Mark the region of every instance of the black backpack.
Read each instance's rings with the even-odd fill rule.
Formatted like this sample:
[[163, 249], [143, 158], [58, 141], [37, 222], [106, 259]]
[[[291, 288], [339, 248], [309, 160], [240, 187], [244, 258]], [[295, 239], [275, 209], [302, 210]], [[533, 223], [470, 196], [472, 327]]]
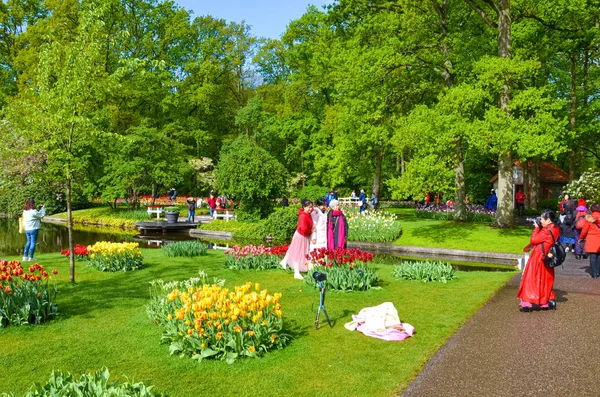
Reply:
[[545, 229], [550, 233], [553, 241], [554, 242], [546, 254], [544, 247], [544, 243], [542, 243], [542, 252], [544, 256], [543, 259], [544, 263], [547, 267], [552, 268], [562, 265], [566, 258], [566, 253], [565, 248], [556, 241], [552, 232], [549, 228]]

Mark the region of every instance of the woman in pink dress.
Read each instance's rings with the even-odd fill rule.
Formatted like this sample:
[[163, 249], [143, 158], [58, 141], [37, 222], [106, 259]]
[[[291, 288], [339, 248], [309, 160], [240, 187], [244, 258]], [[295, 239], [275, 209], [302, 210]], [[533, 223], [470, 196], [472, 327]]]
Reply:
[[309, 252], [310, 244], [310, 239], [313, 228], [313, 221], [310, 215], [313, 209], [313, 203], [309, 200], [303, 199], [301, 203], [302, 207], [299, 210], [298, 224], [291, 243], [285, 256], [280, 263], [285, 270], [288, 266], [294, 269], [294, 277], [297, 279], [304, 279], [300, 272], [306, 272], [308, 268], [307, 264], [308, 260], [307, 256]]

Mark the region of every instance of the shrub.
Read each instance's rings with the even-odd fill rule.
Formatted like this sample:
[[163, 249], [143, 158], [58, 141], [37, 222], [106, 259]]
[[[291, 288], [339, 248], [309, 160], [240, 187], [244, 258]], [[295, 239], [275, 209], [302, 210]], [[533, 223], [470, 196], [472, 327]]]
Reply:
[[[16, 260], [9, 262], [5, 260], [0, 260], [0, 328], [30, 324], [35, 325], [48, 321], [57, 314], [57, 306], [54, 302], [57, 291], [55, 285], [49, 287], [49, 280], [50, 276], [40, 264], [31, 265], [28, 273], [24, 271], [20, 262]], [[52, 274], [57, 274], [57, 270], [53, 270]]]
[[269, 248], [262, 245], [258, 246], [248, 245], [243, 247], [235, 246], [230, 249], [225, 251], [226, 258], [225, 261], [225, 266], [230, 269], [245, 270], [262, 270], [279, 268], [281, 259], [285, 254], [289, 246], [288, 245]]
[[419, 280], [425, 282], [440, 282], [445, 283], [455, 278], [453, 266], [448, 263], [439, 261], [419, 261], [415, 262], [404, 262], [394, 267], [392, 274], [394, 278], [406, 280]]
[[[163, 327], [168, 321], [168, 315], [175, 312], [178, 307], [176, 302], [167, 299], [167, 295], [174, 290], [188, 291], [190, 288], [195, 289], [202, 288], [203, 285], [208, 283], [208, 276], [204, 271], [200, 271], [199, 276], [180, 281], [166, 282], [160, 279], [154, 280], [150, 283], [150, 302], [146, 307], [146, 311], [149, 318], [156, 324]], [[213, 283], [223, 287], [225, 281], [214, 278]]]
[[180, 208], [177, 206], [169, 206], [164, 209], [165, 212], [180, 212]]
[[194, 257], [204, 255], [206, 255], [208, 247], [203, 243], [196, 241], [181, 241], [164, 244], [162, 247], [163, 252], [169, 257]]
[[248, 223], [237, 221], [214, 220], [214, 221], [199, 226], [198, 229], [205, 230], [210, 230], [228, 232], [232, 233], [237, 238], [242, 238], [255, 239], [264, 237], [261, 231], [262, 223]]
[[[594, 171], [590, 169], [589, 171], [583, 172], [578, 179], [573, 181], [564, 187], [563, 193], [570, 193], [572, 198], [584, 198], [589, 204], [600, 202], [600, 172]], [[558, 203], [552, 207], [543, 207], [538, 204], [538, 208], [543, 209], [549, 209], [556, 210], [558, 207]]]
[[[116, 382], [109, 382], [109, 370], [105, 367], [100, 370], [92, 374], [82, 374], [78, 380], [73, 375], [69, 373], [65, 375], [60, 371], [53, 371], [48, 382], [44, 385], [34, 384], [33, 391], [28, 392], [24, 397], [84, 396], [125, 396], [146, 397], [163, 396], [152, 391], [153, 386], [146, 386], [143, 382], [131, 383], [127, 381], [120, 385]], [[14, 396], [14, 394], [9, 394], [9, 396]]]
[[305, 186], [296, 193], [293, 196], [299, 199], [308, 199], [314, 202], [319, 198], [324, 198], [325, 196], [330, 190], [329, 188], [320, 186]]
[[349, 228], [348, 237], [348, 241], [386, 242], [390, 242], [394, 241], [400, 236], [402, 229], [401, 225], [397, 220], [397, 215], [382, 211], [375, 212], [364, 212], [362, 215], [357, 212], [353, 215], [348, 217], [348, 222]]
[[[537, 213], [541, 212], [542, 210], [549, 209], [556, 212], [559, 208], [559, 200], [560, 199], [557, 198], [553, 199], [543, 199], [538, 201], [538, 205], [537, 206], [538, 210]], [[577, 196], [572, 196], [575, 197]]]
[[[162, 341], [170, 344], [169, 350], [171, 354], [178, 354], [182, 357], [190, 357], [195, 360], [212, 359], [226, 360], [230, 364], [241, 357], [258, 357], [273, 349], [281, 349], [287, 345], [290, 339], [283, 329], [283, 312], [279, 301], [282, 294], [269, 295], [267, 290], [260, 290], [260, 285], [249, 282], [230, 291], [217, 284], [210, 285], [206, 284], [201, 288], [190, 288], [184, 292], [176, 288], [167, 295], [167, 299], [175, 305], [176, 309], [167, 315], [167, 321], [164, 327]], [[254, 286], [256, 291], [249, 292]]]
[[[349, 291], [363, 291], [371, 288], [378, 282], [378, 277], [374, 269], [367, 266], [367, 263], [373, 260], [374, 255], [368, 252], [355, 249], [348, 249], [340, 248], [333, 250], [322, 248], [312, 251], [309, 255], [310, 260], [315, 264], [310, 271], [315, 272], [319, 272], [327, 274], [327, 286], [334, 290]], [[305, 283], [314, 286], [318, 285], [313, 277], [304, 277]]]
[[297, 226], [299, 205], [292, 205], [288, 207], [280, 208], [275, 209], [268, 217], [268, 218], [261, 223], [261, 235], [273, 237], [274, 239], [288, 241], [292, 238]]
[[127, 271], [139, 269], [143, 266], [143, 259], [138, 243], [113, 243], [104, 241], [95, 243], [93, 246], [88, 246], [88, 265], [102, 271]]

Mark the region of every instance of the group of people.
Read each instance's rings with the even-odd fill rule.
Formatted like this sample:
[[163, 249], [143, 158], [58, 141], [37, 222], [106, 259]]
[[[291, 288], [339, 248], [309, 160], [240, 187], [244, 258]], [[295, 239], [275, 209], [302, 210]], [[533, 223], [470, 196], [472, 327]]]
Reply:
[[298, 220], [297, 227], [287, 252], [280, 265], [285, 269], [289, 267], [294, 270], [294, 278], [303, 279], [301, 273], [309, 270], [312, 265], [308, 258], [309, 253], [316, 249], [325, 248], [329, 249], [346, 248], [346, 243], [348, 232], [348, 223], [337, 199], [332, 199], [327, 203], [325, 199], [320, 198], [314, 203], [306, 198], [301, 201], [301, 207], [298, 212]]
[[233, 200], [227, 198], [227, 197], [223, 192], [220, 196], [213, 191], [211, 191], [207, 200], [207, 206], [208, 204], [211, 219], [214, 218], [215, 211], [219, 211], [234, 207], [233, 206]]
[[573, 251], [576, 259], [582, 259], [585, 255], [589, 256], [592, 279], [600, 279], [600, 204], [591, 204], [589, 211], [584, 199], [574, 200], [567, 194], [560, 203], [559, 208], [560, 212], [558, 217], [552, 210], [544, 210], [536, 222], [530, 239], [530, 243], [525, 250], [531, 254], [524, 269], [518, 295], [520, 302], [520, 310], [526, 312], [539, 308], [543, 310], [556, 308], [556, 297], [553, 287], [555, 272], [554, 267], [548, 267], [544, 260], [557, 240], [561, 244], [566, 244], [566, 251]]

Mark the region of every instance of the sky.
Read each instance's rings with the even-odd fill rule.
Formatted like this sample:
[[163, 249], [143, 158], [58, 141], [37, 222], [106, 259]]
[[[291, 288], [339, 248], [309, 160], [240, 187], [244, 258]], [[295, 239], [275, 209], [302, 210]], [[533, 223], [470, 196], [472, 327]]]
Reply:
[[290, 21], [299, 18], [305, 11], [308, 5], [316, 5], [319, 9], [323, 5], [329, 4], [333, 0], [175, 0], [175, 2], [184, 8], [193, 11], [193, 16], [208, 15], [230, 21], [240, 22], [244, 19], [251, 27], [251, 31], [255, 36], [276, 39], [282, 35]]

